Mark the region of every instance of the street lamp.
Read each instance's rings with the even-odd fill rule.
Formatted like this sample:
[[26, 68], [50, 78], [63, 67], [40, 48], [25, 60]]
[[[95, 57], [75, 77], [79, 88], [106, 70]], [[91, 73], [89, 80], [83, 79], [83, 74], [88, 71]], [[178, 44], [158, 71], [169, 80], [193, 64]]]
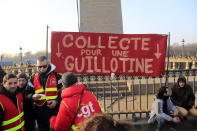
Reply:
[[184, 44], [185, 40], [183, 38], [181, 42], [182, 42], [182, 57], [185, 57], [184, 52]]
[[20, 54], [21, 59], [20, 57], [21, 65], [23, 64], [22, 61], [22, 47], [19, 48]]

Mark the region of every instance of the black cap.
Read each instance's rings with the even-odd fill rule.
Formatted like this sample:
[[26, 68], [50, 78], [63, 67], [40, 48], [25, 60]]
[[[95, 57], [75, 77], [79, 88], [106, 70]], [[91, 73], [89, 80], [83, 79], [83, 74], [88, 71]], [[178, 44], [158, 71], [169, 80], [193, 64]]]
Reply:
[[25, 73], [21, 73], [17, 75], [17, 78], [26, 78], [24, 79], [28, 80], [27, 75]]
[[63, 87], [67, 88], [68, 87], [73, 85], [77, 82], [77, 78], [73, 73], [69, 72], [65, 73], [62, 75], [62, 81]]

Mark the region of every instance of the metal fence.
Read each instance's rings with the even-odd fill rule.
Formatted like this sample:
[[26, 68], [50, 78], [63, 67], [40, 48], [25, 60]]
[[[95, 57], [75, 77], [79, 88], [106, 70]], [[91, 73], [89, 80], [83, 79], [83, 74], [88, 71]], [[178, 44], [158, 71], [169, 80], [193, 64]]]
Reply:
[[[103, 112], [110, 114], [114, 117], [118, 119], [133, 119], [134, 121], [140, 118], [148, 118], [154, 98], [154, 96], [160, 87], [165, 85], [165, 77], [152, 77], [130, 76], [115, 76], [113, 80], [110, 79], [110, 76], [98, 75], [78, 75], [78, 81], [85, 84], [90, 91], [95, 95], [99, 103], [102, 108]], [[169, 71], [168, 79], [167, 84], [169, 88], [172, 88], [173, 84], [177, 81], [178, 77], [182, 75], [186, 77], [187, 81], [191, 86], [197, 97], [196, 90], [196, 77], [197, 69], [192, 69], [190, 70], [173, 70]], [[25, 72], [29, 76], [36, 72], [36, 66], [30, 66], [32, 67], [14, 68], [4, 68], [7, 73], [12, 73], [17, 74], [21, 72]], [[195, 106], [197, 106], [197, 102], [195, 102]]]
[[27, 73], [25, 74], [29, 77], [37, 71], [37, 67], [34, 65], [24, 65], [20, 66], [2, 66], [2, 67], [5, 71], [7, 74], [12, 73], [16, 75], [20, 73]]
[[[165, 77], [157, 77], [125, 76], [117, 76], [112, 80], [110, 80], [110, 76], [99, 75], [79, 75], [78, 77], [79, 81], [85, 84], [86, 84], [87, 88], [94, 93], [98, 100], [103, 110], [103, 112], [108, 113], [115, 117], [119, 119], [133, 119], [134, 121], [138, 118], [147, 118], [149, 117], [149, 113], [151, 109], [154, 98], [154, 96], [160, 87], [165, 85], [166, 79], [165, 81]], [[187, 81], [191, 86], [194, 92], [196, 91], [196, 75], [197, 69], [192, 69], [194, 70], [179, 70], [169, 71], [168, 80], [166, 84], [171, 90], [172, 86], [177, 82], [178, 77], [182, 75], [186, 77]], [[195, 106], [197, 105], [196, 101]]]

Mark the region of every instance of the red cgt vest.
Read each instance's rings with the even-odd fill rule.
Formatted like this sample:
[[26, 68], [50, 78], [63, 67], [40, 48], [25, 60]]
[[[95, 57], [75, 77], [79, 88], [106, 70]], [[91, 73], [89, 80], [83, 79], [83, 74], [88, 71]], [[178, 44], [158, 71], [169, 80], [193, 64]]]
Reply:
[[16, 95], [17, 101], [17, 108], [15, 105], [8, 97], [2, 94], [0, 94], [0, 105], [2, 108], [4, 112], [4, 117], [2, 122], [1, 125], [3, 131], [25, 131], [24, 124], [24, 120], [23, 103], [23, 97], [21, 93], [20, 93]]
[[49, 76], [47, 80], [45, 90], [43, 89], [41, 83], [40, 85], [39, 77], [37, 73], [34, 76], [34, 89], [36, 94], [44, 94], [45, 96], [46, 97], [41, 97], [39, 100], [35, 101], [36, 105], [41, 106], [47, 101], [53, 100], [57, 98], [58, 94], [57, 89], [57, 80], [55, 74], [52, 72]]

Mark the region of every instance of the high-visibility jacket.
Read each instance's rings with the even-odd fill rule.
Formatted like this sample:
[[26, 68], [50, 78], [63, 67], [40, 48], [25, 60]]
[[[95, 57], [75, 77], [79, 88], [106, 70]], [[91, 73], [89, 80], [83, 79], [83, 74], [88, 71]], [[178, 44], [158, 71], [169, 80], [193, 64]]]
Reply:
[[23, 97], [21, 93], [19, 93], [16, 95], [17, 101], [17, 108], [15, 105], [8, 97], [2, 94], [0, 94], [0, 105], [2, 108], [4, 112], [4, 117], [2, 122], [1, 125], [3, 131], [25, 131], [24, 124], [24, 120], [23, 103]]
[[37, 73], [34, 76], [34, 89], [36, 94], [41, 94], [45, 95], [45, 97], [41, 97], [39, 100], [35, 101], [36, 105], [41, 106], [47, 101], [53, 100], [57, 98], [58, 94], [57, 87], [57, 80], [55, 74], [52, 72], [48, 77], [45, 88], [45, 90], [43, 89], [41, 84], [40, 83], [39, 77]]

